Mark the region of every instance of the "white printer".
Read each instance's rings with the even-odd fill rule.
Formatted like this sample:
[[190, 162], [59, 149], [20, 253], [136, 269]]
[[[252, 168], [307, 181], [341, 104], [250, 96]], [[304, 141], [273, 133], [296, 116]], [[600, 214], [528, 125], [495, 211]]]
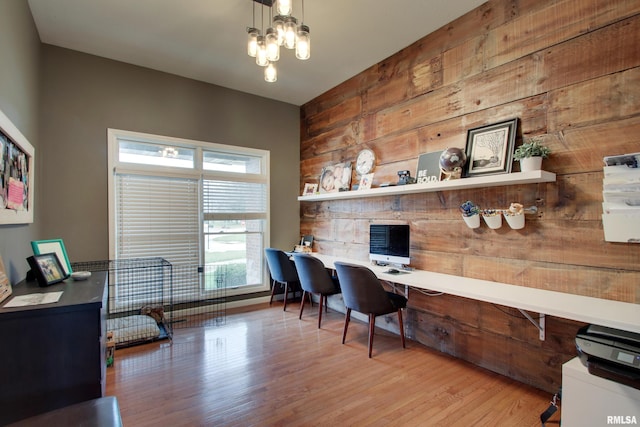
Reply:
[[575, 338], [578, 355], [581, 361], [588, 369], [589, 373], [621, 383], [640, 390], [640, 334], [596, 325], [587, 325], [579, 330]]

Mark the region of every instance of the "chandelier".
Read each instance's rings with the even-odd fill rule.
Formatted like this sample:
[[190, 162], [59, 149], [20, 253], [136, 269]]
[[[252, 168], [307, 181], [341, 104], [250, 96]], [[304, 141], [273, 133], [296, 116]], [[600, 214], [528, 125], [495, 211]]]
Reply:
[[[286, 49], [295, 51], [295, 57], [303, 61], [310, 58], [310, 36], [309, 27], [303, 23], [304, 17], [304, 0], [301, 0], [301, 7], [302, 19], [298, 19], [292, 15], [293, 9], [293, 0], [252, 0], [253, 14], [253, 25], [247, 28], [248, 37], [247, 48], [248, 55], [255, 58], [256, 64], [264, 68], [264, 77], [267, 82], [277, 82], [277, 70], [274, 64], [280, 59], [280, 51], [282, 46]], [[264, 7], [268, 6], [268, 18], [269, 26], [264, 32], [256, 27], [256, 3], [261, 4], [261, 27], [264, 31]]]

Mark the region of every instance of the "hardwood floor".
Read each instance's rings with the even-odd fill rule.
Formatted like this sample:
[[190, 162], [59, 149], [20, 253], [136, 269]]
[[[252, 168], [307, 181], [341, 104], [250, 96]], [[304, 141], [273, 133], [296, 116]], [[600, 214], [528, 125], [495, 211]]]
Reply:
[[[399, 336], [376, 329], [372, 359], [367, 358], [367, 325], [352, 319], [345, 344], [341, 344], [344, 314], [331, 311], [323, 317], [322, 329], [317, 329], [317, 311], [306, 308], [302, 320], [298, 320], [298, 304], [291, 304], [284, 313], [280, 302], [272, 305], [254, 306], [251, 311], [228, 312], [223, 326], [175, 329], [173, 343], [154, 343], [116, 351], [115, 364], [107, 370], [107, 394], [118, 397], [123, 422], [127, 426], [470, 426], [541, 426], [539, 417], [549, 404], [549, 394], [440, 353], [408, 339], [406, 349], [402, 349]], [[559, 410], [546, 425], [558, 425]]]

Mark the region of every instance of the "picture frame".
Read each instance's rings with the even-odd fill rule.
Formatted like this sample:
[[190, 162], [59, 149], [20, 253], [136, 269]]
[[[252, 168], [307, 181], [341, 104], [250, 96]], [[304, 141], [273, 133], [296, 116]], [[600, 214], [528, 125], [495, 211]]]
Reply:
[[418, 160], [418, 164], [416, 172], [416, 182], [419, 184], [438, 182], [441, 180], [440, 158], [442, 154], [442, 151], [434, 151], [436, 152], [431, 152], [420, 154]]
[[316, 193], [318, 188], [318, 184], [312, 183], [305, 183], [304, 189], [302, 195], [304, 196], [308, 196], [312, 195]]
[[68, 256], [62, 239], [50, 239], [48, 240], [44, 240], [32, 241], [31, 244], [34, 255], [38, 255], [48, 253], [55, 253], [62, 265], [65, 274], [70, 275], [73, 273], [70, 261]]
[[467, 141], [465, 151], [467, 158], [463, 173], [463, 177], [469, 177], [498, 174], [510, 173], [512, 169], [513, 155], [514, 148], [518, 124], [518, 118], [508, 120], [485, 126], [469, 129], [467, 133]]
[[2, 302], [9, 297], [12, 293], [12, 288], [1, 256], [0, 258], [0, 302]]
[[2, 111], [0, 111], [0, 224], [18, 224], [33, 223], [34, 201], [34, 189], [35, 151], [33, 147], [25, 137]]
[[374, 175], [374, 173], [370, 173], [362, 176], [360, 182], [358, 189], [359, 190], [364, 190], [369, 189], [371, 188]]
[[33, 274], [41, 287], [49, 286], [61, 282], [70, 276], [65, 274], [61, 263], [56, 254], [52, 252], [50, 253], [35, 255], [27, 258]]
[[351, 182], [352, 172], [352, 167], [351, 162], [345, 162], [327, 166], [322, 169], [319, 182], [319, 193], [329, 193], [341, 191], [349, 191]]

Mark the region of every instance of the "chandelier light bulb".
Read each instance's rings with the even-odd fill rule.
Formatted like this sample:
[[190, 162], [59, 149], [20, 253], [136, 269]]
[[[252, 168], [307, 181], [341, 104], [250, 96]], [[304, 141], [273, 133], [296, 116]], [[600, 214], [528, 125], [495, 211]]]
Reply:
[[267, 51], [266, 44], [264, 36], [257, 36], [257, 41], [256, 64], [260, 66], [268, 66]]
[[269, 61], [274, 62], [279, 60], [280, 50], [280, 46], [278, 43], [278, 38], [276, 30], [273, 28], [268, 28], [266, 32], [265, 40], [266, 46], [266, 56]]
[[257, 39], [259, 32], [256, 28], [249, 27], [251, 28], [247, 28], [248, 35], [247, 54], [251, 57], [255, 57], [257, 52]]
[[310, 58], [310, 40], [309, 27], [305, 25], [301, 25], [298, 27], [296, 43], [295, 47], [296, 57], [301, 60], [306, 60]]
[[291, 15], [292, 11], [292, 0], [277, 0], [276, 5], [276, 10], [279, 15], [284, 15], [286, 16]]
[[293, 17], [288, 17], [285, 23], [285, 27], [284, 44], [285, 48], [289, 49], [293, 49], [295, 47], [295, 43], [297, 35], [297, 20]]
[[276, 82], [277, 80], [277, 71], [275, 66], [273, 63], [269, 63], [267, 67], [265, 67], [264, 72], [265, 81], [270, 82]]
[[278, 41], [279, 46], [282, 46], [284, 42], [285, 26], [285, 17], [281, 15], [278, 15], [273, 18], [272, 24], [277, 33]]

